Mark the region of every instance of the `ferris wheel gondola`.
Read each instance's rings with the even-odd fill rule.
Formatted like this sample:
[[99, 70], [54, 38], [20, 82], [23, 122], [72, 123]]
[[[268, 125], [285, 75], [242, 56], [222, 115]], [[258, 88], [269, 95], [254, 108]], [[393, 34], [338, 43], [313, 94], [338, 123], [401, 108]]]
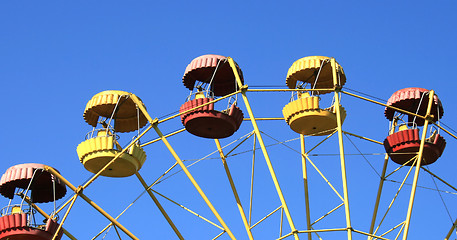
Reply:
[[[17, 195], [21, 200], [21, 204], [10, 204], [2, 209], [0, 220], [0, 240], [50, 240], [56, 235], [55, 239], [60, 239], [63, 233], [58, 224], [56, 217], [46, 219], [42, 225], [36, 223], [35, 218], [35, 209], [30, 205], [33, 203], [40, 203], [53, 202], [65, 196], [66, 192], [66, 185], [53, 175], [43, 169], [48, 166], [41, 164], [29, 163], [27, 164], [20, 164], [9, 168], [3, 175], [0, 181], [0, 194], [12, 200]], [[15, 190], [21, 190], [17, 194]]]
[[[204, 55], [194, 59], [187, 67], [183, 77], [183, 82], [186, 87], [191, 90], [188, 100], [180, 107], [181, 120], [187, 131], [192, 134], [201, 137], [215, 139], [225, 138], [230, 136], [238, 130], [243, 120], [243, 113], [237, 106], [236, 99], [232, 101], [229, 97], [228, 108], [221, 110], [216, 110], [214, 101], [216, 97], [222, 96], [236, 92], [238, 88], [232, 69], [226, 61], [226, 57], [218, 55]], [[237, 70], [242, 80], [242, 74], [241, 70], [237, 65]], [[206, 86], [206, 89], [202, 88]]]
[[[424, 124], [425, 120], [414, 115], [410, 114], [404, 114], [392, 108], [386, 107], [384, 112], [387, 119], [391, 121], [390, 130], [391, 134], [384, 140], [384, 146], [392, 161], [402, 165], [411, 165], [415, 162], [413, 160], [420, 148], [421, 142], [420, 129]], [[420, 115], [426, 115], [427, 107], [429, 104], [429, 90], [421, 88], [407, 88], [396, 91], [389, 99], [386, 105], [391, 106]], [[425, 140], [421, 165], [433, 164], [441, 155], [447, 143], [437, 130], [427, 132], [427, 137]], [[443, 115], [444, 111], [440, 100], [437, 95], [434, 95], [431, 105], [430, 113], [433, 121], [438, 121]], [[406, 122], [403, 118], [407, 118]]]
[[[139, 144], [135, 143], [128, 150], [121, 154], [122, 148], [118, 142], [118, 136], [116, 132], [129, 132], [137, 130], [146, 125], [147, 121], [145, 117], [131, 97], [132, 94], [127, 92], [110, 90], [96, 94], [87, 104], [84, 114], [84, 118], [88, 124], [95, 128], [86, 136], [86, 140], [78, 145], [77, 150], [78, 155], [81, 162], [87, 170], [93, 173], [97, 173], [107, 165], [113, 158], [117, 156], [116, 160], [110, 164], [108, 168], [101, 172], [101, 175], [111, 177], [124, 177], [131, 176], [141, 168], [146, 159], [146, 153]], [[96, 128], [99, 124], [100, 128]]]
[[[286, 80], [287, 86], [291, 89], [298, 89], [293, 94], [291, 100], [283, 109], [283, 114], [286, 121], [293, 131], [302, 134], [319, 136], [324, 135], [328, 135], [337, 127], [336, 106], [333, 105], [327, 108], [320, 108], [320, 97], [324, 94], [332, 92], [335, 86], [334, 79], [330, 62], [330, 58], [321, 56], [311, 56], [302, 58], [294, 62], [289, 69]], [[347, 79], [341, 66], [336, 63], [337, 73], [337, 82], [339, 87], [343, 86]], [[346, 116], [346, 113], [343, 107], [339, 105], [343, 122]], [[310, 86], [309, 90], [300, 91], [305, 86]]]

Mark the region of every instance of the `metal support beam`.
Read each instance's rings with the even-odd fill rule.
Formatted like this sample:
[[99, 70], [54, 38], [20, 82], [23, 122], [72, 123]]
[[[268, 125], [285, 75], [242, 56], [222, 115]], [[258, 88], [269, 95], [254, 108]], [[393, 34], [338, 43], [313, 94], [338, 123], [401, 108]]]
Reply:
[[348, 240], [352, 240], [352, 230], [350, 214], [349, 203], [347, 180], [345, 160], [343, 141], [343, 136], [341, 115], [339, 89], [338, 90], [339, 84], [337, 76], [336, 62], [334, 58], [330, 59], [332, 70], [333, 82], [335, 87], [334, 98], [335, 99], [334, 106], [336, 110], [337, 128], [338, 132], [339, 146], [340, 153], [341, 169], [343, 186], [346, 221]]
[[82, 187], [77, 188], [55, 170], [51, 167], [47, 166], [44, 169], [58, 178], [64, 183], [78, 195], [94, 208], [96, 210], [99, 212], [109, 220], [115, 225], [118, 227], [131, 238], [135, 240], [139, 239], [134, 235], [107, 213], [100, 207], [88, 197], [84, 194], [82, 192]]
[[[372, 221], [370, 227], [369, 234], [373, 234], [375, 222], [376, 222], [377, 214], [381, 197], [383, 186], [385, 179], [387, 168], [389, 157], [389, 156], [386, 152], [385, 156], [382, 173], [381, 173], [376, 200], [374, 210], [373, 209]], [[389, 132], [389, 136], [395, 132], [395, 128], [397, 124], [397, 120], [394, 120], [394, 121]], [[372, 239], [371, 235], [370, 237], [369, 235], [368, 240]]]
[[434, 90], [429, 91], [429, 101], [428, 103], [424, 126], [422, 130], [422, 136], [418, 155], [413, 183], [411, 191], [411, 194], [406, 218], [405, 225], [403, 233], [403, 240], [407, 240], [410, 223], [415, 196], [417, 185], [419, 174], [420, 172], [423, 153], [429, 122], [432, 105], [434, 101]]
[[[43, 216], [47, 219], [53, 218], [31, 201], [30, 198], [24, 195], [20, 195], [23, 199]], [[78, 240], [64, 228], [62, 226], [63, 233], [68, 237], [73, 240]]]
[[234, 183], [227, 163], [226, 158], [224, 154], [219, 140], [215, 138], [215, 142], [221, 158], [224, 168], [232, 190], [234, 196], [244, 225], [247, 233], [250, 240], [254, 239], [248, 222], [243, 208], [240, 200]]
[[236, 238], [235, 237], [221, 217], [212, 204], [203, 191], [189, 171], [183, 162], [179, 157], [170, 144], [158, 127], [158, 121], [155, 121], [152, 125], [152, 126], [161, 139], [182, 169], [191, 182], [205, 202], [217, 219], [227, 233], [231, 239], [235, 240]]
[[135, 174], [142, 185], [148, 193], [149, 194], [151, 198], [159, 209], [162, 214], [166, 219], [169, 224], [179, 239], [183, 240], [184, 239], [183, 237], [175, 225], [162, 206], [158, 200], [154, 195], [150, 188], [146, 183], [142, 177], [137, 171]]
[[265, 159], [273, 181], [278, 195], [279, 197], [290, 227], [293, 234], [296, 240], [300, 239], [299, 238], [297, 231], [295, 227], [284, 197], [278, 181], [269, 156], [264, 143], [254, 116], [249, 102], [246, 94], [247, 86], [244, 86], [241, 80], [234, 61], [230, 56], [227, 59], [232, 69], [237, 82], [238, 86], [241, 90], [242, 97], [249, 115], [256, 135]]
[[[306, 159], [305, 142], [304, 135], [300, 133], [301, 151], [302, 168], [303, 176], [304, 191], [305, 197], [305, 204], [306, 214], [307, 230], [311, 230], [310, 207], [309, 204], [308, 179], [307, 172]], [[312, 234], [310, 231], [308, 234], [308, 240], [312, 240]]]

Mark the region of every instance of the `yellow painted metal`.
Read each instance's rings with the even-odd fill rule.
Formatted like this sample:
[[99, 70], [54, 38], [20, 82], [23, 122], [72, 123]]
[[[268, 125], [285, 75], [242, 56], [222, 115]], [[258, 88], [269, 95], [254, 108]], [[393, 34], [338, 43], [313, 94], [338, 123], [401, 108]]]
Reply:
[[148, 193], [149, 194], [151, 198], [159, 209], [162, 214], [166, 219], [168, 223], [172, 228], [175, 233], [179, 239], [184, 239], [183, 237], [175, 225], [162, 206], [151, 190], [146, 183], [142, 177], [137, 171], [135, 174], [142, 185]]
[[[306, 218], [307, 226], [307, 230], [311, 230], [311, 224], [310, 211], [309, 200], [308, 183], [308, 179], [306, 161], [305, 141], [304, 136], [300, 134], [301, 152], [302, 168], [302, 172], [304, 187], [305, 200]], [[311, 233], [308, 233], [308, 240], [312, 240], [312, 237]]]
[[[383, 185], [385, 181], [385, 176], [387, 168], [389, 158], [388, 154], [385, 154], [385, 156], [382, 173], [381, 174], [377, 195], [373, 212], [372, 219], [369, 232], [371, 234], [373, 233], [374, 227], [376, 221], [377, 215], [378, 210], [381, 197], [382, 189], [383, 189]], [[368, 237], [369, 240], [373, 238], [369, 237]]]
[[[176, 166], [177, 166], [177, 163], [175, 163], [166, 171], [157, 179], [150, 185], [149, 184], [148, 189], [151, 189], [152, 185], [153, 186], [164, 176]], [[91, 239], [93, 240], [95, 239], [110, 227], [114, 224], [110, 223], [104, 228], [96, 235]], [[116, 220], [121, 216], [132, 206], [135, 201], [130, 204], [115, 218]]]
[[354, 94], [344, 91], [339, 91], [342, 93], [370, 102], [380, 105], [385, 107], [390, 108], [398, 112], [417, 117], [423, 119], [425, 119], [425, 117], [421, 115], [411, 112], [395, 107], [379, 102], [371, 99], [367, 98]]
[[343, 132], [343, 133], [349, 135], [365, 140], [381, 145], [383, 145], [383, 142], [382, 142], [368, 138], [352, 133], [344, 131]]
[[221, 236], [226, 232], [224, 231], [222, 232], [212, 239], [213, 240], [215, 240]]
[[215, 142], [221, 158], [224, 168], [225, 171], [231, 187], [232, 191], [236, 201], [237, 205], [239, 211], [244, 225], [247, 233], [250, 240], [254, 239], [251, 232], [249, 224], [246, 218], [246, 215], [243, 208], [240, 200], [234, 183], [227, 163], [226, 158], [224, 154], [219, 140], [215, 138]]
[[192, 214], [205, 221], [225, 232], [224, 228], [211, 221], [197, 213], [190, 209], [186, 207], [181, 204], [180, 204], [164, 195], [152, 189], [151, 190], [151, 191], [178, 206]]
[[400, 223], [387, 231], [380, 235], [380, 237], [382, 237], [386, 235], [399, 227], [403, 227], [404, 226], [404, 222], [402, 222]]
[[312, 223], [311, 226], [317, 223], [323, 219], [327, 216], [331, 214], [333, 212], [340, 208], [340, 207], [344, 205], [344, 202], [342, 203], [336, 207], [331, 210], [330, 211], [319, 218]]
[[269, 217], [276, 212], [281, 209], [283, 209], [282, 206], [280, 206], [274, 210], [264, 217], [251, 226], [251, 230], [252, 229], [265, 220]]
[[332, 133], [328, 135], [322, 140], [317, 144], [309, 150], [308, 149], [307, 154], [309, 154], [310, 153], [320, 145], [326, 141], [337, 132], [335, 131], [332, 132]]
[[96, 210], [118, 227], [126, 234], [131, 238], [135, 240], [139, 239], [129, 231], [123, 226], [115, 219], [107, 213], [80, 190], [85, 189], [81, 186], [77, 188], [73, 185], [59, 173], [51, 167], [45, 166], [44, 170], [52, 174], [58, 178], [73, 191], [79, 196], [83, 199]]
[[253, 200], [254, 182], [255, 163], [256, 151], [256, 135], [254, 135], [253, 144], [253, 148], [252, 152], [253, 152], [252, 156], [251, 173], [250, 193], [250, 197], [249, 214], [249, 225], [251, 225], [252, 214]]
[[109, 168], [110, 165], [114, 163], [117, 159], [135, 144], [137, 144], [138, 140], [153, 127], [150, 124], [141, 134], [127, 145], [123, 150], [118, 153], [104, 166], [89, 180], [82, 186], [83, 189], [87, 188], [93, 181], [100, 176], [102, 172]]
[[371, 237], [373, 237], [377, 239], [386, 240], [391, 240], [386, 238], [385, 238], [381, 236], [378, 236], [364, 232], [359, 230], [353, 229], [354, 232], [365, 235]]
[[[348, 240], [352, 240], [352, 230], [349, 205], [349, 200], [346, 170], [345, 159], [343, 142], [342, 129], [342, 116], [340, 108], [337, 107], [336, 110], [337, 124], [339, 144], [341, 167], [343, 187], [345, 208], [346, 221]], [[333, 81], [335, 88], [334, 97], [335, 102], [334, 105], [339, 107], [340, 101], [339, 91], [336, 87], [339, 86], [337, 76], [337, 70], [338, 66], [334, 58], [330, 59], [332, 70]]]
[[428, 127], [429, 123], [429, 119], [433, 119], [434, 118], [430, 118], [430, 114], [433, 102], [434, 102], [434, 90], [429, 91], [429, 100], [427, 108], [427, 112], [426, 112], [424, 125], [422, 131], [423, 131], [419, 150], [418, 157], [416, 161], [416, 166], [414, 178], [412, 186], [410, 199], [409, 203], [408, 208], [403, 235], [403, 240], [406, 240], [408, 236], [409, 229], [412, 212], [412, 210], [414, 202], [418, 179], [421, 167], [421, 165], [423, 154], [424, 147], [427, 136]]
[[[293, 92], [297, 91], [296, 87], [291, 89], [246, 89], [246, 92]], [[328, 91], [332, 91], [334, 90], [333, 86], [330, 88], [316, 88], [310, 89], [300, 88], [300, 91], [317, 92]]]
[[56, 230], [55, 234], [54, 234], [52, 239], [50, 240], [55, 240], [57, 236], [58, 236], [61, 229], [66, 219], [76, 200], [78, 195], [74, 195], [72, 198], [72, 200], [69, 207], [68, 208]]
[[106, 135], [104, 136], [99, 136], [88, 139], [78, 145], [77, 150], [78, 155], [85, 168], [92, 173], [97, 173], [116, 156], [119, 155], [116, 161], [111, 164], [107, 169], [101, 172], [101, 176], [116, 177], [124, 177], [131, 176], [141, 168], [146, 159], [146, 153], [137, 143], [128, 148], [127, 152], [120, 154], [120, 151], [115, 148], [115, 136], [111, 135]]
[[281, 208], [281, 212], [280, 216], [281, 215], [280, 219], [280, 223], [279, 236], [280, 237], [282, 236], [282, 232], [283, 222], [284, 213], [282, 212], [284, 212], [283, 208]]
[[457, 191], [457, 188], [453, 186], [435, 174], [428, 169], [423, 167], [421, 167], [422, 169], [423, 170], [430, 174], [431, 175], [435, 178], [439, 180], [446, 185], [451, 188], [455, 191]]
[[305, 155], [306, 158], [315, 169], [320, 175], [324, 180], [331, 188], [342, 201], [344, 201], [344, 199], [340, 194], [330, 182], [320, 170], [308, 156], [309, 155]]
[[[322, 56], [308, 56], [300, 59], [294, 62], [288, 71], [286, 82], [287, 86], [292, 89], [297, 87], [297, 81], [306, 82], [311, 84], [312, 88], [331, 88], [334, 86], [333, 75], [333, 67], [337, 68], [340, 72], [340, 86], [344, 85], [346, 78], [343, 70], [341, 66], [335, 61], [335, 66], [327, 64], [329, 60], [333, 59], [328, 57]], [[320, 91], [320, 94], [330, 93], [333, 89], [327, 91]], [[316, 80], [317, 75], [316, 73], [317, 71], [319, 75], [317, 81]]]
[[[379, 184], [378, 189], [377, 195], [373, 212], [372, 219], [369, 232], [371, 234], [373, 233], [374, 227], [376, 221], [377, 215], [378, 210], [382, 192], [383, 186], [385, 179], [389, 157], [390, 156], [386, 153], [385, 155], [384, 162]], [[395, 130], [395, 128], [397, 124], [397, 120], [395, 119], [392, 124], [393, 128], [390, 129], [389, 135], [393, 134]], [[373, 238], [369, 237], [368, 237], [369, 240]]]
[[[23, 199], [38, 212], [47, 219], [53, 218], [53, 217], [48, 215], [45, 211], [40, 208], [35, 204], [31, 201], [29, 197], [24, 195], [21, 195], [22, 200]], [[64, 228], [62, 226], [63, 233], [69, 238], [73, 240], [77, 240], [75, 237]]]
[[[175, 131], [164, 136], [167, 138], [171, 136], [173, 136], [179, 133], [186, 131], [185, 127], [184, 129], [183, 127], [182, 129]], [[160, 138], [156, 138], [156, 139], [150, 141], [142, 144], [139, 146], [143, 147], [159, 141], [161, 140]]]
[[[311, 232], [312, 233], [327, 232], [344, 231], [348, 230], [345, 228], [338, 228], [336, 229], [328, 229], [306, 230], [297, 231], [297, 233], [307, 233]], [[286, 238], [290, 236], [295, 233], [290, 233], [288, 234], [283, 236], [277, 239], [277, 240], [281, 240]]]
[[450, 238], [450, 237], [454, 231], [455, 227], [456, 229], [457, 223], [457, 219], [456, 219], [449, 231], [444, 240], [449, 240]]
[[406, 175], [400, 185], [395, 195], [391, 201], [391, 202], [388, 207], [385, 213], [381, 219], [377, 227], [374, 232], [374, 234], [377, 234], [377, 232], [381, 226], [387, 215], [394, 203], [404, 185], [411, 172], [413, 168], [413, 166], [411, 166], [408, 171]]
[[299, 239], [296, 228], [295, 227], [284, 197], [278, 181], [269, 156], [264, 143], [258, 127], [256, 122], [245, 91], [243, 90], [248, 87], [243, 85], [240, 78], [234, 62], [232, 58], [228, 57], [227, 59], [232, 69], [237, 82], [242, 94], [243, 100], [247, 109], [249, 115], [260, 146], [262, 151], [272, 178], [278, 195], [283, 207], [292, 232], [294, 232], [295, 239]]
[[199, 193], [207, 205], [213, 213], [220, 223], [231, 239], [236, 239], [235, 237], [221, 217], [205, 194], [191, 174], [185, 165], [174, 150], [168, 141], [164, 136], [158, 127], [158, 123], [155, 123], [151, 125], [162, 140], [162, 141], [178, 163], [182, 169], [193, 185]]
[[[336, 114], [336, 107], [334, 106], [322, 110], [319, 106], [319, 96], [313, 96], [311, 97], [303, 97], [289, 103], [283, 108], [283, 114], [286, 121], [290, 126], [292, 130], [300, 134], [318, 136], [328, 135], [337, 127]], [[342, 106], [340, 106], [340, 110], [343, 122], [346, 116], [346, 112]]]
[[[147, 123], [146, 120], [142, 114], [138, 115], [135, 105], [139, 103], [144, 107], [144, 105], [140, 100], [138, 103], [134, 103], [130, 98], [134, 94], [122, 91], [110, 90], [101, 92], [93, 96], [91, 100], [87, 104], [83, 115], [86, 122], [95, 127], [100, 116], [108, 118], [115, 117], [115, 129], [119, 132], [128, 132], [136, 130], [140, 127], [143, 127]], [[116, 114], [113, 113], [116, 108]]]

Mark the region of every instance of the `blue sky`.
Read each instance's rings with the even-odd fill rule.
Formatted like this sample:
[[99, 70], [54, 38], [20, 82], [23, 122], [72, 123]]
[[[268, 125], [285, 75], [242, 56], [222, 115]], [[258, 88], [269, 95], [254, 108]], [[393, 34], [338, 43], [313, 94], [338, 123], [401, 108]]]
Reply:
[[[46, 1], [1, 1], [0, 6], [0, 77], [3, 88], [3, 103], [0, 171], [18, 163], [37, 162], [53, 166], [75, 185], [80, 185], [92, 175], [79, 163], [75, 148], [92, 128], [84, 122], [82, 115], [87, 101], [98, 92], [112, 89], [132, 92], [143, 100], [151, 116], [160, 117], [177, 111], [189, 93], [180, 82], [186, 66], [193, 58], [210, 53], [233, 57], [240, 66], [248, 86], [273, 86], [284, 89], [287, 71], [293, 62], [301, 57], [317, 55], [335, 57], [345, 70], [347, 81], [345, 87], [385, 100], [396, 90], [408, 87], [421, 87], [435, 90], [444, 105], [443, 123], [455, 129], [454, 93], [456, 88], [454, 59], [457, 52], [456, 3], [452, 1], [363, 1], [180, 1]], [[355, 155], [347, 158], [351, 212], [354, 228], [367, 232], [379, 179], [367, 161], [380, 173], [383, 155], [370, 155], [365, 159]], [[247, 239], [220, 161], [216, 159], [202, 161], [189, 168], [238, 239]], [[297, 228], [306, 230], [300, 156], [283, 145], [274, 145], [269, 152]], [[421, 188], [418, 192], [409, 239], [443, 239], [452, 224], [437, 191]], [[146, 193], [118, 220], [141, 239], [176, 239], [174, 234]], [[115, 179], [101, 177], [84, 192], [115, 217], [144, 191], [134, 177]], [[383, 115], [383, 108], [343, 95], [342, 103], [349, 114], [343, 126], [347, 131], [383, 141], [388, 131], [388, 122]], [[216, 220], [183, 174], [179, 173], [153, 188], [212, 220]], [[78, 199], [64, 226], [79, 239], [90, 239], [109, 223], [82, 200]], [[256, 187], [254, 199], [253, 223], [280, 205], [260, 151], [256, 157]], [[186, 239], [210, 239], [216, 236], [220, 231], [164, 199], [159, 199]], [[145, 147], [148, 157], [140, 172], [150, 184], [175, 162], [161, 142]], [[183, 133], [169, 139], [182, 159], [200, 158], [214, 151], [216, 145], [211, 141]], [[311, 208], [313, 220], [340, 204], [319, 176], [310, 170]], [[248, 211], [250, 173], [252, 152], [228, 158], [246, 212]], [[289, 94], [271, 94], [249, 93], [257, 117], [280, 117], [282, 108], [288, 103]], [[336, 138], [318, 151], [331, 156], [316, 156], [316, 162], [331, 177], [338, 189], [342, 189], [339, 168]], [[444, 155], [429, 169], [456, 186], [454, 170], [455, 139], [444, 133], [447, 143]], [[282, 121], [260, 123], [260, 127], [269, 143], [275, 142], [270, 136], [283, 141], [299, 137]], [[275, 239], [278, 235], [280, 215], [276, 212], [272, 217], [252, 230], [256, 239]], [[386, 230], [405, 219], [410, 187], [405, 185], [400, 201], [388, 216]], [[344, 212], [340, 210], [318, 228], [345, 227]], [[354, 143], [362, 153], [382, 153], [384, 148], [355, 139]], [[249, 122], [245, 122], [232, 138], [222, 140], [223, 146], [253, 130]], [[389, 182], [382, 200], [385, 208], [400, 184]], [[443, 194], [443, 199], [455, 221], [455, 194]], [[181, 128], [179, 119], [160, 126], [164, 133]], [[421, 171], [420, 185], [435, 189], [432, 179]], [[346, 153], [358, 153], [349, 140], [345, 139]], [[141, 140], [145, 142], [158, 136], [151, 131]], [[406, 174], [405, 170], [391, 177], [398, 182]], [[118, 239], [113, 228], [104, 239]], [[310, 146], [317, 143], [321, 138], [306, 138]], [[288, 143], [293, 149], [299, 149], [298, 140]], [[321, 235], [325, 240], [345, 235]], [[441, 184], [438, 189], [454, 192]], [[366, 239], [361, 235], [355, 234], [353, 239]], [[239, 107], [248, 115], [242, 102]], [[285, 224], [284, 233], [290, 229]], [[225, 235], [218, 239], [230, 239]], [[8, 204], [4, 198], [0, 203]]]

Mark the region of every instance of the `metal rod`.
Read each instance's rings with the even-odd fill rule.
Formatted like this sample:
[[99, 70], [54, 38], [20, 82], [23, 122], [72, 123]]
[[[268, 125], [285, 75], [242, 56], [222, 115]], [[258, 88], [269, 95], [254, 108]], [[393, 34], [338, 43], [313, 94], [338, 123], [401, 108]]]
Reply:
[[314, 163], [306, 154], [305, 156], [307, 160], [308, 160], [315, 169], [321, 176], [336, 194], [343, 202], [344, 200], [343, 198], [339, 193], [330, 182], [320, 170]]
[[336, 131], [334, 131], [328, 135], [322, 140], [317, 144], [309, 150], [308, 150], [307, 154], [308, 154], [318, 147], [320, 145], [323, 143], [336, 133]]
[[[310, 233], [326, 232], [341, 231], [345, 231], [348, 229], [344, 228], [339, 228], [337, 229], [324, 229], [312, 230], [298, 231], [298, 233], [305, 233], [312, 232]], [[285, 235], [280, 238], [276, 239], [278, 240], [281, 240], [286, 238], [292, 235], [294, 233], [290, 233], [286, 235]]]
[[[181, 129], [176, 131], [168, 134], [164, 136], [167, 138], [171, 136], [175, 135], [182, 132], [186, 130], [187, 129], [183, 128]], [[162, 139], [159, 138], [157, 138], [155, 139], [145, 143], [141, 144], [140, 147], [143, 147], [159, 141]]]
[[386, 235], [394, 230], [399, 227], [404, 225], [404, 222], [401, 222], [401, 223], [391, 229], [380, 235], [382, 237]]
[[343, 203], [345, 202], [342, 203], [336, 207], [334, 208], [330, 211], [319, 218], [312, 223], [311, 226], [315, 224], [323, 219], [330, 214], [338, 209], [345, 204]]
[[375, 143], [382, 145], [383, 145], [383, 143], [379, 141], [378, 141], [368, 138], [352, 133], [344, 131], [343, 132], [343, 133], [359, 138], [365, 140]]
[[307, 89], [292, 89], [286, 88], [288, 89], [250, 89], [246, 91], [251, 92], [287, 92], [304, 91], [309, 91], [313, 92], [322, 91], [332, 91], [335, 89], [331, 88], [323, 88], [317, 89], [319, 88]]
[[[148, 189], [149, 189], [154, 185], [165, 175], [174, 168], [177, 164], [178, 163], [174, 163], [172, 167], [171, 167], [157, 179], [149, 186], [148, 185]], [[112, 225], [111, 221], [107, 226], [100, 231], [97, 235], [92, 238], [92, 240], [96, 239], [96, 238]], [[133, 203], [132, 203], [127, 207], [115, 218], [116, 220], [124, 214]], [[136, 201], [135, 199], [134, 203]]]
[[[377, 215], [378, 210], [382, 192], [384, 181], [385, 183], [385, 176], [386, 174], [389, 157], [390, 156], [386, 153], [385, 155], [383, 167], [378, 188], [377, 197], [376, 196], [375, 206], [373, 212], [372, 219], [369, 232], [371, 234], [373, 233], [374, 227], [376, 221]], [[397, 123], [397, 120], [394, 120], [393, 125], [392, 123], [393, 126], [389, 132], [389, 135], [393, 134], [395, 130], [395, 127]], [[370, 237], [368, 237], [368, 240], [373, 239]]]
[[96, 210], [118, 227], [131, 238], [135, 240], [139, 239], [134, 235], [107, 213], [100, 207], [88, 197], [84, 194], [82, 192], [82, 187], [77, 188], [74, 186], [66, 179], [55, 170], [49, 166], [45, 166], [44, 169], [48, 172], [49, 172], [58, 178], [77, 194], [89, 204]]
[[448, 183], [444, 180], [436, 175], [426, 168], [425, 168], [422, 166], [421, 165], [422, 170], [426, 171], [428, 173], [439, 180], [446, 185], [451, 188], [455, 191], [457, 191], [457, 188]]
[[[347, 181], [346, 169], [344, 151], [342, 131], [342, 124], [341, 115], [339, 91], [335, 90], [334, 97], [335, 101], [334, 105], [336, 110], [336, 114], [338, 134], [340, 154], [341, 168], [343, 186], [344, 198], [345, 208], [346, 224], [347, 230], [348, 240], [352, 240], [352, 230], [350, 214], [349, 203], [349, 199]], [[336, 62], [334, 58], [330, 59], [332, 70], [333, 82], [336, 89], [338, 85]]]
[[69, 207], [68, 208], [56, 230], [56, 232], [54, 234], [52, 239], [50, 240], [55, 240], [59, 234], [60, 230], [66, 219], [76, 200], [78, 195], [76, 193], [72, 198], [72, 200]]
[[247, 86], [243, 86], [240, 78], [235, 64], [232, 58], [228, 57], [227, 59], [232, 69], [237, 82], [239, 87], [249, 115], [255, 132], [257, 136], [259, 144], [261, 148], [265, 159], [276, 189], [278, 195], [282, 204], [292, 232], [294, 232], [294, 238], [297, 240], [299, 239], [297, 232], [296, 234], [297, 229], [295, 227], [287, 205], [281, 189], [272, 164], [261, 135], [253, 114], [250, 104], [246, 95], [246, 91]]
[[269, 217], [273, 214], [280, 209], [282, 209], [282, 206], [280, 206], [274, 210], [264, 217], [257, 222], [253, 225], [251, 226], [251, 230], [252, 229], [263, 221]]
[[236, 201], [237, 205], [239, 211], [244, 225], [247, 233], [250, 240], [254, 239], [251, 232], [250, 227], [246, 218], [246, 215], [243, 208], [240, 200], [231, 174], [229, 168], [226, 158], [224, 154], [219, 140], [215, 138], [215, 142], [221, 158], [224, 168], [225, 171], [231, 187], [232, 191]]
[[102, 168], [88, 181], [82, 186], [82, 190], [86, 188], [98, 178], [101, 174], [104, 171], [116, 160], [122, 155], [134, 144], [146, 133], [152, 128], [152, 125], [150, 125], [136, 138], [128, 144], [128, 146], [123, 149], [113, 157], [113, 159], [109, 162]]
[[284, 210], [285, 209], [281, 208], [281, 211], [280, 216], [281, 214], [280, 220], [279, 235], [280, 238], [282, 235], [283, 222], [284, 214]]
[[230, 237], [232, 239], [236, 239], [235, 237], [226, 224], [214, 207], [194, 178], [185, 165], [174, 150], [168, 141], [157, 126], [158, 124], [156, 121], [155, 123], [151, 125], [155, 130], [161, 139], [180, 166], [184, 172], [198, 192], [212, 212], [218, 220], [219, 222]]
[[[385, 181], [385, 176], [387, 168], [389, 158], [388, 154], [385, 154], [385, 157], [382, 171], [379, 184], [378, 189], [377, 195], [373, 212], [372, 219], [369, 232], [371, 235], [373, 232], [375, 223], [376, 223], [377, 214], [381, 197], [383, 186], [383, 185]], [[370, 235], [368, 238], [369, 240], [373, 238]]]
[[457, 219], [456, 219], [449, 231], [445, 238], [445, 240], [449, 240], [449, 239], [457, 225]]
[[[305, 155], [306, 155], [305, 146], [305, 142], [304, 135], [300, 134], [301, 151], [302, 155], [301, 154], [302, 166], [302, 172], [304, 188], [305, 200], [306, 218], [307, 226], [307, 230], [311, 230], [310, 207], [309, 204], [308, 179], [306, 162], [307, 161]], [[308, 232], [308, 240], [312, 240], [312, 234]]]
[[[28, 204], [32, 206], [32, 208], [36, 209], [39, 213], [47, 219], [53, 218], [52, 217], [48, 215], [45, 211], [40, 208], [35, 204], [32, 202], [28, 196], [21, 196]], [[62, 227], [63, 233], [68, 237], [73, 240], [77, 240], [73, 235], [69, 233], [66, 229]]]
[[422, 130], [423, 130], [422, 137], [419, 150], [418, 158], [416, 164], [416, 169], [413, 182], [408, 210], [406, 218], [403, 236], [403, 240], [406, 240], [408, 236], [409, 229], [412, 212], [418, 180], [423, 154], [425, 142], [428, 128], [430, 113], [434, 99], [434, 90], [429, 91], [429, 100], [426, 115], [424, 126]]
[[381, 219], [377, 227], [374, 232], [375, 235], [381, 226], [387, 215], [394, 203], [404, 185], [410, 174], [413, 168], [413, 166], [411, 166], [408, 171], [402, 182], [399, 187], [396, 193], [388, 207], [385, 213]]
[[176, 205], [182, 208], [192, 214], [207, 222], [225, 232], [223, 228], [223, 227], [220, 226], [204, 217], [190, 209], [180, 204], [173, 200], [158, 192], [152, 189], [150, 190], [152, 191], [158, 195], [162, 197]]
[[395, 107], [382, 103], [360, 96], [344, 91], [339, 91], [342, 93], [358, 98], [383, 106], [405, 114], [415, 116], [420, 118], [425, 119], [426, 117], [408, 111]]
[[166, 219], [169, 224], [179, 239], [183, 240], [184, 239], [183, 237], [175, 225], [162, 206], [158, 200], [148, 186], [142, 177], [137, 171], [135, 174], [142, 185], [148, 193], [156, 205], [159, 209], [162, 214]]
[[254, 172], [256, 148], [256, 135], [254, 135], [253, 142], [253, 153], [252, 157], [251, 176], [251, 180], [250, 193], [250, 197], [249, 216], [249, 225], [251, 225], [252, 214], [253, 204], [253, 199], [254, 181]]
[[352, 230], [355, 232], [361, 234], [366, 235], [370, 237], [374, 237], [378, 239], [385, 240], [389, 240], [389, 239], [379, 236], [378, 236], [371, 234], [361, 231], [354, 229]]

